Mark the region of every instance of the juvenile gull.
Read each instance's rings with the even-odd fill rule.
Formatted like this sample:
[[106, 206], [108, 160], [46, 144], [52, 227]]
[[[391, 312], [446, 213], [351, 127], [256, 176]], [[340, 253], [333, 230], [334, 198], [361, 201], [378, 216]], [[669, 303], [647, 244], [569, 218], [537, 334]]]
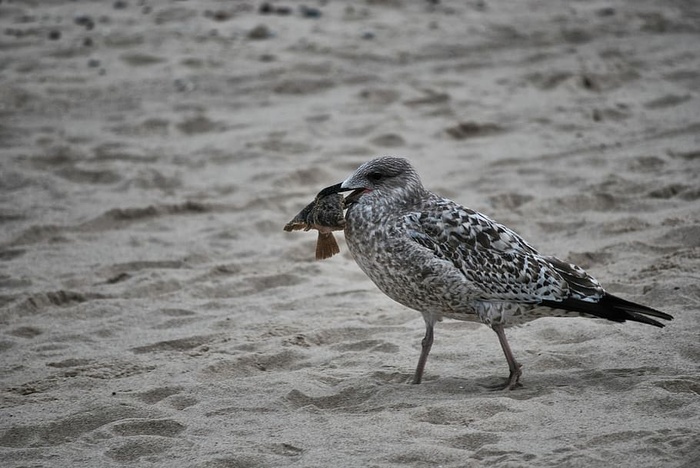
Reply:
[[510, 374], [504, 388], [512, 389], [519, 385], [521, 366], [515, 359], [506, 339], [504, 328], [548, 316], [558, 317], [575, 316], [597, 317], [617, 322], [634, 321], [661, 327], [665, 326], [654, 318], [672, 320], [672, 316], [649, 307], [631, 302], [607, 293], [596, 279], [577, 266], [539, 253], [512, 230], [479, 213], [425, 190], [412, 165], [406, 159], [385, 157], [365, 162], [345, 181], [322, 190], [318, 196], [347, 191], [353, 192], [345, 198], [346, 210], [345, 238], [349, 249], [357, 263], [382, 292], [403, 305], [421, 312], [426, 325], [421, 354], [413, 379], [414, 384], [420, 383], [433, 340], [433, 326], [443, 318], [482, 322], [495, 330], [508, 363]]

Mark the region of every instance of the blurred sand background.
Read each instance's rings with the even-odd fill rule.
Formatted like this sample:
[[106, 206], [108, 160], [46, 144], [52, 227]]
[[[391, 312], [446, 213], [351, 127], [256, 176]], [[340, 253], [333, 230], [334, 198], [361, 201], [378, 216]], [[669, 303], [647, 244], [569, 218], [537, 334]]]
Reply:
[[[419, 1], [397, 0], [305, 2], [195, 1], [1, 1], [0, 8], [0, 464], [4, 467], [146, 466], [171, 467], [486, 466], [691, 467], [700, 465], [700, 3], [692, 1]], [[423, 385], [406, 385], [416, 363], [424, 328], [421, 316], [385, 298], [354, 264], [339, 233], [342, 255], [314, 262], [315, 233], [285, 233], [281, 228], [322, 188], [342, 180], [362, 162], [384, 154], [411, 158], [427, 187], [511, 226], [540, 250], [581, 264], [618, 295], [661, 309], [677, 317], [664, 329], [583, 319], [543, 319], [507, 333], [523, 369], [523, 388], [510, 392], [488, 392], [482, 386], [508, 374], [495, 334], [482, 325], [454, 322], [440, 323]]]

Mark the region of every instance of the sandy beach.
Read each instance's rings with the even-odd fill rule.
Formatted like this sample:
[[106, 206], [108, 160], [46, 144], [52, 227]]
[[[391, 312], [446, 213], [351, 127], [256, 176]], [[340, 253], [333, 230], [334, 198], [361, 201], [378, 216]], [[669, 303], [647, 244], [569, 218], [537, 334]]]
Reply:
[[[0, 464], [4, 467], [482, 467], [700, 467], [700, 3], [680, 0], [469, 2], [391, 0], [296, 2], [121, 0], [105, 1], [0, 1]], [[523, 366], [522, 389], [489, 392], [484, 385], [507, 377], [508, 369], [495, 334], [483, 325], [452, 321], [440, 322], [422, 385], [410, 385], [424, 330], [422, 316], [386, 298], [356, 266], [339, 232], [340, 256], [315, 261], [316, 232], [283, 232], [284, 225], [324, 187], [340, 182], [365, 160], [387, 155], [410, 158], [427, 188], [484, 213], [514, 229], [540, 251], [580, 264], [616, 295], [663, 310], [676, 318], [664, 328], [579, 318], [545, 318], [506, 332], [514, 353]]]

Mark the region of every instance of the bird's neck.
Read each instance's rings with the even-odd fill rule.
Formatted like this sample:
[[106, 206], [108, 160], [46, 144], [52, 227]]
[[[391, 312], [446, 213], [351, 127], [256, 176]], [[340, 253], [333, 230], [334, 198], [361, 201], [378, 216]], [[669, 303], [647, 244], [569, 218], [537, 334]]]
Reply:
[[414, 211], [420, 207], [427, 196], [427, 192], [423, 190], [406, 190], [394, 190], [389, 194], [382, 193], [377, 191], [366, 195], [352, 208], [358, 212], [362, 212], [365, 218], [374, 222], [381, 222], [389, 218], [401, 216], [409, 212]]

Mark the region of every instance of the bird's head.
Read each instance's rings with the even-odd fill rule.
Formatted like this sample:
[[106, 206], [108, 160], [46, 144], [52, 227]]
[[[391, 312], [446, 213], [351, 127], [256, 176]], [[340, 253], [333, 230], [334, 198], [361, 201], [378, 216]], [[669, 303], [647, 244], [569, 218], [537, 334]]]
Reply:
[[377, 197], [384, 200], [391, 199], [398, 202], [407, 201], [413, 197], [422, 195], [424, 191], [420, 178], [407, 159], [393, 157], [383, 157], [371, 160], [363, 164], [349, 177], [343, 182], [326, 188], [319, 192], [319, 196], [346, 191], [353, 191], [346, 198], [346, 205], [360, 202], [365, 199], [373, 199]]

